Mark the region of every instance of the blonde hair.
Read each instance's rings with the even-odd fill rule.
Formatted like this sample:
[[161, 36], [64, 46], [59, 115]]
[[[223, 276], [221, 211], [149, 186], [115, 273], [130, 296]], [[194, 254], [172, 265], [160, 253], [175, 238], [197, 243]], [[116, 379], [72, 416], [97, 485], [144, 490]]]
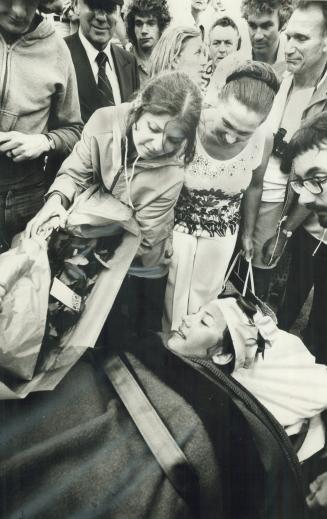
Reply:
[[174, 70], [177, 64], [185, 42], [187, 39], [202, 36], [201, 31], [193, 27], [183, 26], [172, 26], [174, 27], [169, 27], [163, 32], [151, 55], [150, 61], [149, 72], [150, 76], [152, 77], [164, 71]]

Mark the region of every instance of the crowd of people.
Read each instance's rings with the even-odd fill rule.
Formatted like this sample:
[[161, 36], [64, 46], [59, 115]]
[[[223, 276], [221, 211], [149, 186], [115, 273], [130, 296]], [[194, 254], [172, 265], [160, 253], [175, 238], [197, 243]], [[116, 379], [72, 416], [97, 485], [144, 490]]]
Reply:
[[[324, 436], [327, 402], [327, 100], [327, 3], [322, 0], [185, 0], [181, 3], [167, 0], [0, 0], [0, 258], [15, 245], [14, 237], [20, 232], [23, 239], [37, 239], [65, 226], [72, 207], [87, 189], [97, 189], [100, 197], [110, 194], [117, 202], [117, 207], [128, 208], [141, 240], [97, 343], [101, 356], [117, 342], [139, 341], [150, 332], [159, 333], [165, 348], [184, 358], [210, 359], [242, 385], [272, 413], [291, 438], [307, 423], [310, 456], [298, 458], [310, 467], [306, 503], [312, 518], [327, 514], [327, 452], [323, 440], [317, 440], [317, 429]], [[230, 265], [239, 270], [237, 275], [245, 289], [250, 277], [254, 297], [278, 319], [267, 322], [256, 306], [239, 296], [226, 297]], [[5, 417], [15, 420], [20, 409], [1, 406]], [[269, 378], [278, 365], [286, 368], [275, 384]], [[266, 344], [267, 354], [256, 364], [260, 341]], [[5, 290], [0, 281], [0, 318]], [[300, 316], [303, 329], [295, 326]], [[9, 500], [3, 487], [0, 495]]]

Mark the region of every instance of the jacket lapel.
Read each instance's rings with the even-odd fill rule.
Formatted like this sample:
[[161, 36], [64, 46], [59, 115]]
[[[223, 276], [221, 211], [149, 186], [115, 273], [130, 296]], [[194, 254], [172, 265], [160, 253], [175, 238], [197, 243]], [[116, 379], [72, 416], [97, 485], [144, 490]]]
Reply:
[[[321, 85], [314, 92], [309, 104], [305, 110], [303, 116], [303, 118], [307, 116], [308, 111], [315, 105], [319, 103], [323, 102], [327, 103], [327, 79], [325, 78]], [[319, 112], [321, 111], [323, 110], [319, 110]]]
[[79, 95], [82, 111], [83, 118], [88, 119], [96, 109], [102, 107], [101, 99], [98, 93], [98, 89], [88, 57], [77, 33], [66, 40], [69, 48], [70, 48], [73, 61], [75, 68], [78, 85]]
[[121, 96], [121, 101], [123, 102], [127, 101], [130, 95], [131, 91], [131, 85], [132, 81], [131, 72], [131, 65], [124, 55], [124, 54], [117, 45], [113, 44], [111, 46], [111, 50], [119, 85]]

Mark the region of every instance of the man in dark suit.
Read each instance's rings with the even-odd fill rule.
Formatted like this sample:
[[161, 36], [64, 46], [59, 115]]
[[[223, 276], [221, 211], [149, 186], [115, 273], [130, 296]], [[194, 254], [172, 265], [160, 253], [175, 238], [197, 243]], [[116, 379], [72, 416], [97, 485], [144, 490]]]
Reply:
[[76, 11], [79, 16], [80, 24], [79, 31], [65, 39], [71, 53], [76, 72], [82, 117], [83, 121], [87, 121], [96, 109], [106, 106], [115, 105], [129, 100], [133, 92], [139, 88], [139, 80], [136, 60], [131, 54], [111, 42], [115, 27], [120, 14], [120, 10], [123, 0], [77, 0]]

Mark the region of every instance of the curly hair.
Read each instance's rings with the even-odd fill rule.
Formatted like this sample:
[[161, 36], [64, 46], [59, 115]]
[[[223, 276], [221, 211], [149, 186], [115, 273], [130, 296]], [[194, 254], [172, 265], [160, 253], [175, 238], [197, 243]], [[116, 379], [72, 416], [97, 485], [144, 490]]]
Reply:
[[171, 21], [171, 18], [167, 2], [167, 0], [132, 0], [128, 7], [125, 17], [126, 30], [129, 41], [135, 46], [137, 45], [135, 34], [135, 16], [153, 16], [157, 19], [160, 35], [164, 31]]
[[255, 14], [259, 15], [266, 14], [272, 14], [278, 8], [279, 26], [279, 30], [286, 24], [293, 12], [295, 8], [293, 0], [243, 0], [241, 7], [242, 16], [247, 20], [250, 15]]
[[200, 116], [202, 100], [201, 93], [197, 86], [190, 79], [186, 74], [178, 72], [164, 72], [149, 80], [139, 92], [133, 104], [128, 123], [128, 127], [137, 122], [143, 113], [150, 113], [154, 115], [167, 114], [171, 115], [171, 121], [165, 125], [165, 137], [170, 133], [174, 133], [175, 128], [182, 129], [186, 144], [183, 152], [185, 165], [190, 163], [193, 159], [195, 150], [195, 143], [196, 131]]
[[308, 151], [316, 148], [321, 149], [326, 149], [327, 145], [327, 112], [323, 112], [312, 116], [306, 120], [293, 136], [286, 149], [286, 153], [283, 157], [281, 165], [281, 170], [286, 174], [291, 173], [293, 160], [298, 156]]

